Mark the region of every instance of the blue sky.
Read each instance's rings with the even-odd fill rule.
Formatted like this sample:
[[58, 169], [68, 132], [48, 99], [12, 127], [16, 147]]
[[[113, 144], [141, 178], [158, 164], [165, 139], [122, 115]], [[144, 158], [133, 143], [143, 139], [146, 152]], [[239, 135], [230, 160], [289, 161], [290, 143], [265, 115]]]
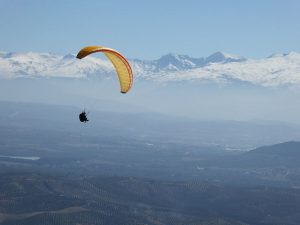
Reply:
[[59, 54], [75, 53], [82, 47], [88, 45], [103, 45], [117, 49], [130, 58], [153, 59], [158, 58], [162, 55], [170, 52], [181, 54], [187, 54], [194, 57], [206, 56], [216, 51], [220, 51], [252, 58], [258, 58], [265, 57], [273, 53], [280, 53], [294, 51], [300, 52], [300, 0], [294, 0], [201, 0], [101, 0], [0, 0], [0, 51], [9, 51], [22, 52], [29, 51], [58, 53]]

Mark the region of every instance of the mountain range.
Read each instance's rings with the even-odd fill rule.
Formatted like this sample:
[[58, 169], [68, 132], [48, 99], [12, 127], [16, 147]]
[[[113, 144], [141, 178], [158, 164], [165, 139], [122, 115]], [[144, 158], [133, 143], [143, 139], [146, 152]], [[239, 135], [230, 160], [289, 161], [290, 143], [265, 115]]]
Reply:
[[[166, 82], [191, 81], [210, 82], [224, 85], [236, 82], [248, 83], [252, 85], [267, 87], [292, 86], [299, 86], [300, 82], [300, 53], [295, 52], [291, 52], [287, 54], [275, 54], [266, 58], [258, 59], [249, 59], [220, 52], [217, 52], [207, 57], [194, 58], [187, 55], [167, 54], [155, 60], [150, 60], [130, 59], [134, 75], [135, 80], [144, 80], [158, 82], [162, 83]], [[75, 55], [69, 54], [64, 56], [48, 53], [36, 53], [32, 52], [22, 53], [0, 52], [0, 78], [4, 79], [53, 77], [92, 79], [108, 79], [114, 72], [114, 68], [108, 60], [91, 56], [81, 60], [76, 59]]]

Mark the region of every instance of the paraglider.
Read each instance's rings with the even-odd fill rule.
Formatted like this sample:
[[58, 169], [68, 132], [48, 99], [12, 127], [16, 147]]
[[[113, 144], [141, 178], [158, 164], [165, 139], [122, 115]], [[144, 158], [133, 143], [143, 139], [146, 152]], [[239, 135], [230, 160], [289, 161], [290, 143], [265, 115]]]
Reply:
[[105, 47], [99, 46], [87, 46], [79, 51], [77, 55], [77, 59], [81, 59], [93, 53], [99, 52], [103, 52], [108, 59], [110, 60], [114, 67], [118, 76], [120, 84], [121, 92], [121, 93], [126, 94], [130, 89], [132, 85], [133, 81], [133, 76], [131, 67], [129, 63], [125, 57], [120, 53], [113, 49]]
[[[100, 52], [104, 53], [106, 57], [110, 60], [114, 67], [118, 76], [120, 85], [121, 93], [125, 94], [126, 93], [131, 89], [133, 81], [133, 75], [131, 67], [127, 59], [120, 53], [113, 49], [101, 46], [88, 46], [83, 48], [78, 52], [77, 57], [79, 59], [81, 59], [91, 54], [95, 53]], [[83, 111], [79, 116], [80, 121], [85, 123], [90, 120], [87, 119], [85, 111]]]
[[80, 122], [84, 122], [85, 123], [89, 121], [87, 118], [87, 113], [84, 111], [86, 110], [82, 111], [79, 115], [79, 118]]

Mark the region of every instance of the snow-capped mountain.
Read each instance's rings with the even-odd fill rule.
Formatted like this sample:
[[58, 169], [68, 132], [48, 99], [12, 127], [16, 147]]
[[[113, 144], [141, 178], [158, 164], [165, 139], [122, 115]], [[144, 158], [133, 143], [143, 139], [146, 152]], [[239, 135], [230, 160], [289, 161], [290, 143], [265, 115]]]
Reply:
[[79, 78], [83, 78], [89, 75], [106, 75], [114, 71], [110, 61], [100, 60], [93, 57], [89, 57], [84, 60], [77, 60], [75, 55], [69, 54], [64, 56], [60, 56], [55, 54], [43, 53], [3, 53], [3, 51], [0, 55], [0, 77], [5, 78], [12, 78], [26, 77], [30, 78], [39, 77], [62, 77]]
[[[262, 59], [247, 59], [243, 57], [235, 56], [219, 52], [217, 52], [207, 57], [193, 58], [186, 55], [167, 54], [156, 60], [144, 60], [134, 59], [130, 60], [133, 70], [135, 79], [150, 80], [159, 82], [182, 81], [203, 81], [215, 82], [224, 84], [236, 81], [248, 83], [261, 86], [298, 86], [300, 83], [300, 53], [292, 52], [288, 54], [275, 54], [269, 57]], [[98, 78], [109, 77], [114, 73], [114, 69], [112, 65], [109, 61], [90, 56], [81, 60], [76, 59], [75, 55], [70, 54], [63, 56], [47, 53], [35, 53], [31, 52], [25, 53], [14, 53], [0, 52], [0, 78], [5, 79], [25, 78], [54, 77], [77, 78]]]
[[203, 67], [212, 63], [238, 62], [246, 60], [245, 58], [241, 57], [235, 57], [228, 54], [225, 54], [220, 52], [216, 52], [210, 56], [205, 58], [204, 57], [200, 58], [192, 58], [187, 55], [181, 55], [171, 54], [171, 53], [163, 56], [157, 60], [149, 61], [147, 61], [135, 60], [135, 63], [139, 64], [143, 64], [152, 65], [152, 67], [147, 67], [148, 69], [152, 68], [152, 72], [169, 71], [179, 71], [192, 69], [196, 68]]

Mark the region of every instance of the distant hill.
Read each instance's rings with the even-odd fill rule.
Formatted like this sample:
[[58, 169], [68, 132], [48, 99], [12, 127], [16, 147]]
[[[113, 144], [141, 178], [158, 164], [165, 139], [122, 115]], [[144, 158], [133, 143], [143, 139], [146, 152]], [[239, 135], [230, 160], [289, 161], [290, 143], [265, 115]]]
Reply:
[[293, 142], [286, 142], [278, 144], [260, 147], [250, 151], [238, 156], [235, 160], [234, 164], [241, 166], [239, 167], [266, 168], [276, 168], [283, 167], [292, 168], [290, 167], [296, 168], [300, 168], [300, 142], [296, 142], [292, 141]]
[[300, 142], [292, 141], [290, 142], [286, 142], [274, 145], [267, 146], [263, 146], [255, 149], [248, 152], [248, 154], [267, 155], [271, 156], [271, 155], [275, 156], [288, 157], [288, 158], [293, 157], [297, 157], [297, 160], [298, 158], [300, 163]]

